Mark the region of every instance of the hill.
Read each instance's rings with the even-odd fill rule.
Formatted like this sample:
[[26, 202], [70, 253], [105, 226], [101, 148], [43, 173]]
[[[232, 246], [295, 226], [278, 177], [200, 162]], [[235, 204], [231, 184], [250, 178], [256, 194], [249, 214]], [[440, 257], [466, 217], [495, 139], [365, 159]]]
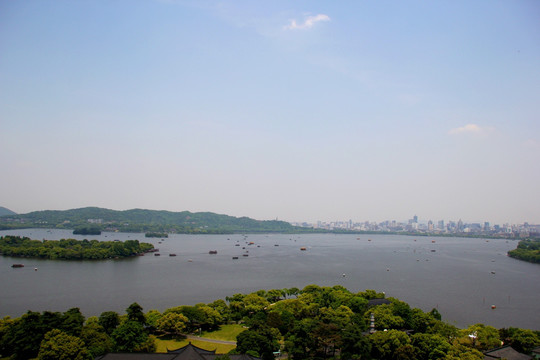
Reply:
[[99, 225], [103, 231], [126, 231], [147, 232], [151, 231], [189, 233], [223, 233], [246, 232], [293, 232], [296, 228], [286, 222], [272, 220], [266, 221], [256, 220], [246, 217], [236, 217], [208, 212], [201, 212], [193, 213], [188, 211], [176, 212], [139, 209], [120, 211], [95, 207], [82, 208], [61, 211], [51, 210], [39, 211], [12, 216], [4, 219], [0, 217], [0, 228], [22, 228], [35, 227], [72, 229], [83, 225], [92, 224]]
[[0, 205], [0, 216], [17, 215], [16, 213], [4, 207], [1, 207]]

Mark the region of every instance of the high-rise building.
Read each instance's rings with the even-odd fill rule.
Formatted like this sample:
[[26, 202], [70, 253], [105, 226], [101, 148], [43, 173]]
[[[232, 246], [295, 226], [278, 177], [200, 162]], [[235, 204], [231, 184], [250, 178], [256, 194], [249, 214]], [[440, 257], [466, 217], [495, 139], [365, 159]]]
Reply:
[[438, 229], [443, 230], [444, 230], [444, 220], [439, 220], [438, 223]]

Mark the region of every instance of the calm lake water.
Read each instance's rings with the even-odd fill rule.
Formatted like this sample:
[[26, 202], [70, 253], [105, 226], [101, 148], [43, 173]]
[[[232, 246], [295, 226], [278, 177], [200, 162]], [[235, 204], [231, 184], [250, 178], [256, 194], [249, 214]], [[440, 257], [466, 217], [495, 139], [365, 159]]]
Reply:
[[[124, 233], [104, 233], [99, 236], [77, 236], [66, 230], [29, 229], [12, 231], [0, 231], [0, 235], [19, 235], [39, 239], [59, 239], [64, 238], [110, 240], [136, 239], [153, 243], [162, 256], [147, 255], [130, 259], [99, 261], [57, 261], [0, 257], [0, 316], [19, 316], [28, 310], [39, 311], [65, 311], [72, 307], [79, 307], [86, 316], [99, 315], [102, 311], [114, 310], [122, 313], [133, 302], [138, 302], [145, 310], [156, 309], [162, 311], [170, 307], [208, 302], [238, 293], [248, 293], [261, 289], [302, 288], [310, 283], [325, 286], [342, 285], [354, 292], [369, 289], [386, 292], [387, 296], [395, 297], [425, 311], [437, 308], [445, 320], [460, 327], [478, 323], [501, 327], [519, 327], [540, 330], [540, 265], [515, 260], [506, 256], [507, 251], [517, 247], [517, 241], [507, 240], [402, 236], [390, 235], [345, 235], [323, 234], [297, 235], [248, 235], [246, 240], [242, 235], [171, 235], [160, 244], [161, 239], [145, 239], [144, 234]], [[25, 268], [11, 268], [12, 263], [25, 263]], [[210, 255], [208, 250], [217, 250], [217, 255]], [[248, 250], [249, 257], [241, 256]]]

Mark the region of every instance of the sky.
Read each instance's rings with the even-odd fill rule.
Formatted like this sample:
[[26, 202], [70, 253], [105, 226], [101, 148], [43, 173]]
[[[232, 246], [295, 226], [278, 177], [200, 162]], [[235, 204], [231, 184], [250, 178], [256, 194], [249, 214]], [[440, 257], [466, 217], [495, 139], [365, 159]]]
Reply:
[[422, 220], [457, 220], [540, 224], [540, 1], [318, 1], [106, 0], [56, 1], [0, 1], [0, 205], [19, 213], [50, 209], [59, 210], [95, 206], [119, 210], [138, 208], [177, 211], [208, 211], [227, 215], [290, 221], [404, 221], [416, 215]]

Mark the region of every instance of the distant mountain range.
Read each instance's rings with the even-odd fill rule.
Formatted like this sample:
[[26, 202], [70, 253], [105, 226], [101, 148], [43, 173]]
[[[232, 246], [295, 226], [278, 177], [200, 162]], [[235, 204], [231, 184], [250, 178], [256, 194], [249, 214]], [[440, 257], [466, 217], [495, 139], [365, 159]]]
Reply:
[[16, 213], [4, 207], [1, 207], [0, 205], [0, 216], [11, 215], [17, 215]]
[[194, 213], [187, 211], [177, 212], [137, 209], [119, 211], [95, 207], [82, 208], [61, 211], [51, 210], [37, 211], [24, 214], [17, 214], [10, 212], [0, 216], [0, 229], [39, 227], [44, 228], [59, 228], [72, 229], [89, 225], [98, 226], [104, 231], [148, 232], [152, 231], [186, 233], [207, 233], [278, 232], [295, 232], [301, 230], [284, 221], [270, 220], [266, 221], [256, 220], [246, 217], [236, 217], [208, 212], [200, 212]]

